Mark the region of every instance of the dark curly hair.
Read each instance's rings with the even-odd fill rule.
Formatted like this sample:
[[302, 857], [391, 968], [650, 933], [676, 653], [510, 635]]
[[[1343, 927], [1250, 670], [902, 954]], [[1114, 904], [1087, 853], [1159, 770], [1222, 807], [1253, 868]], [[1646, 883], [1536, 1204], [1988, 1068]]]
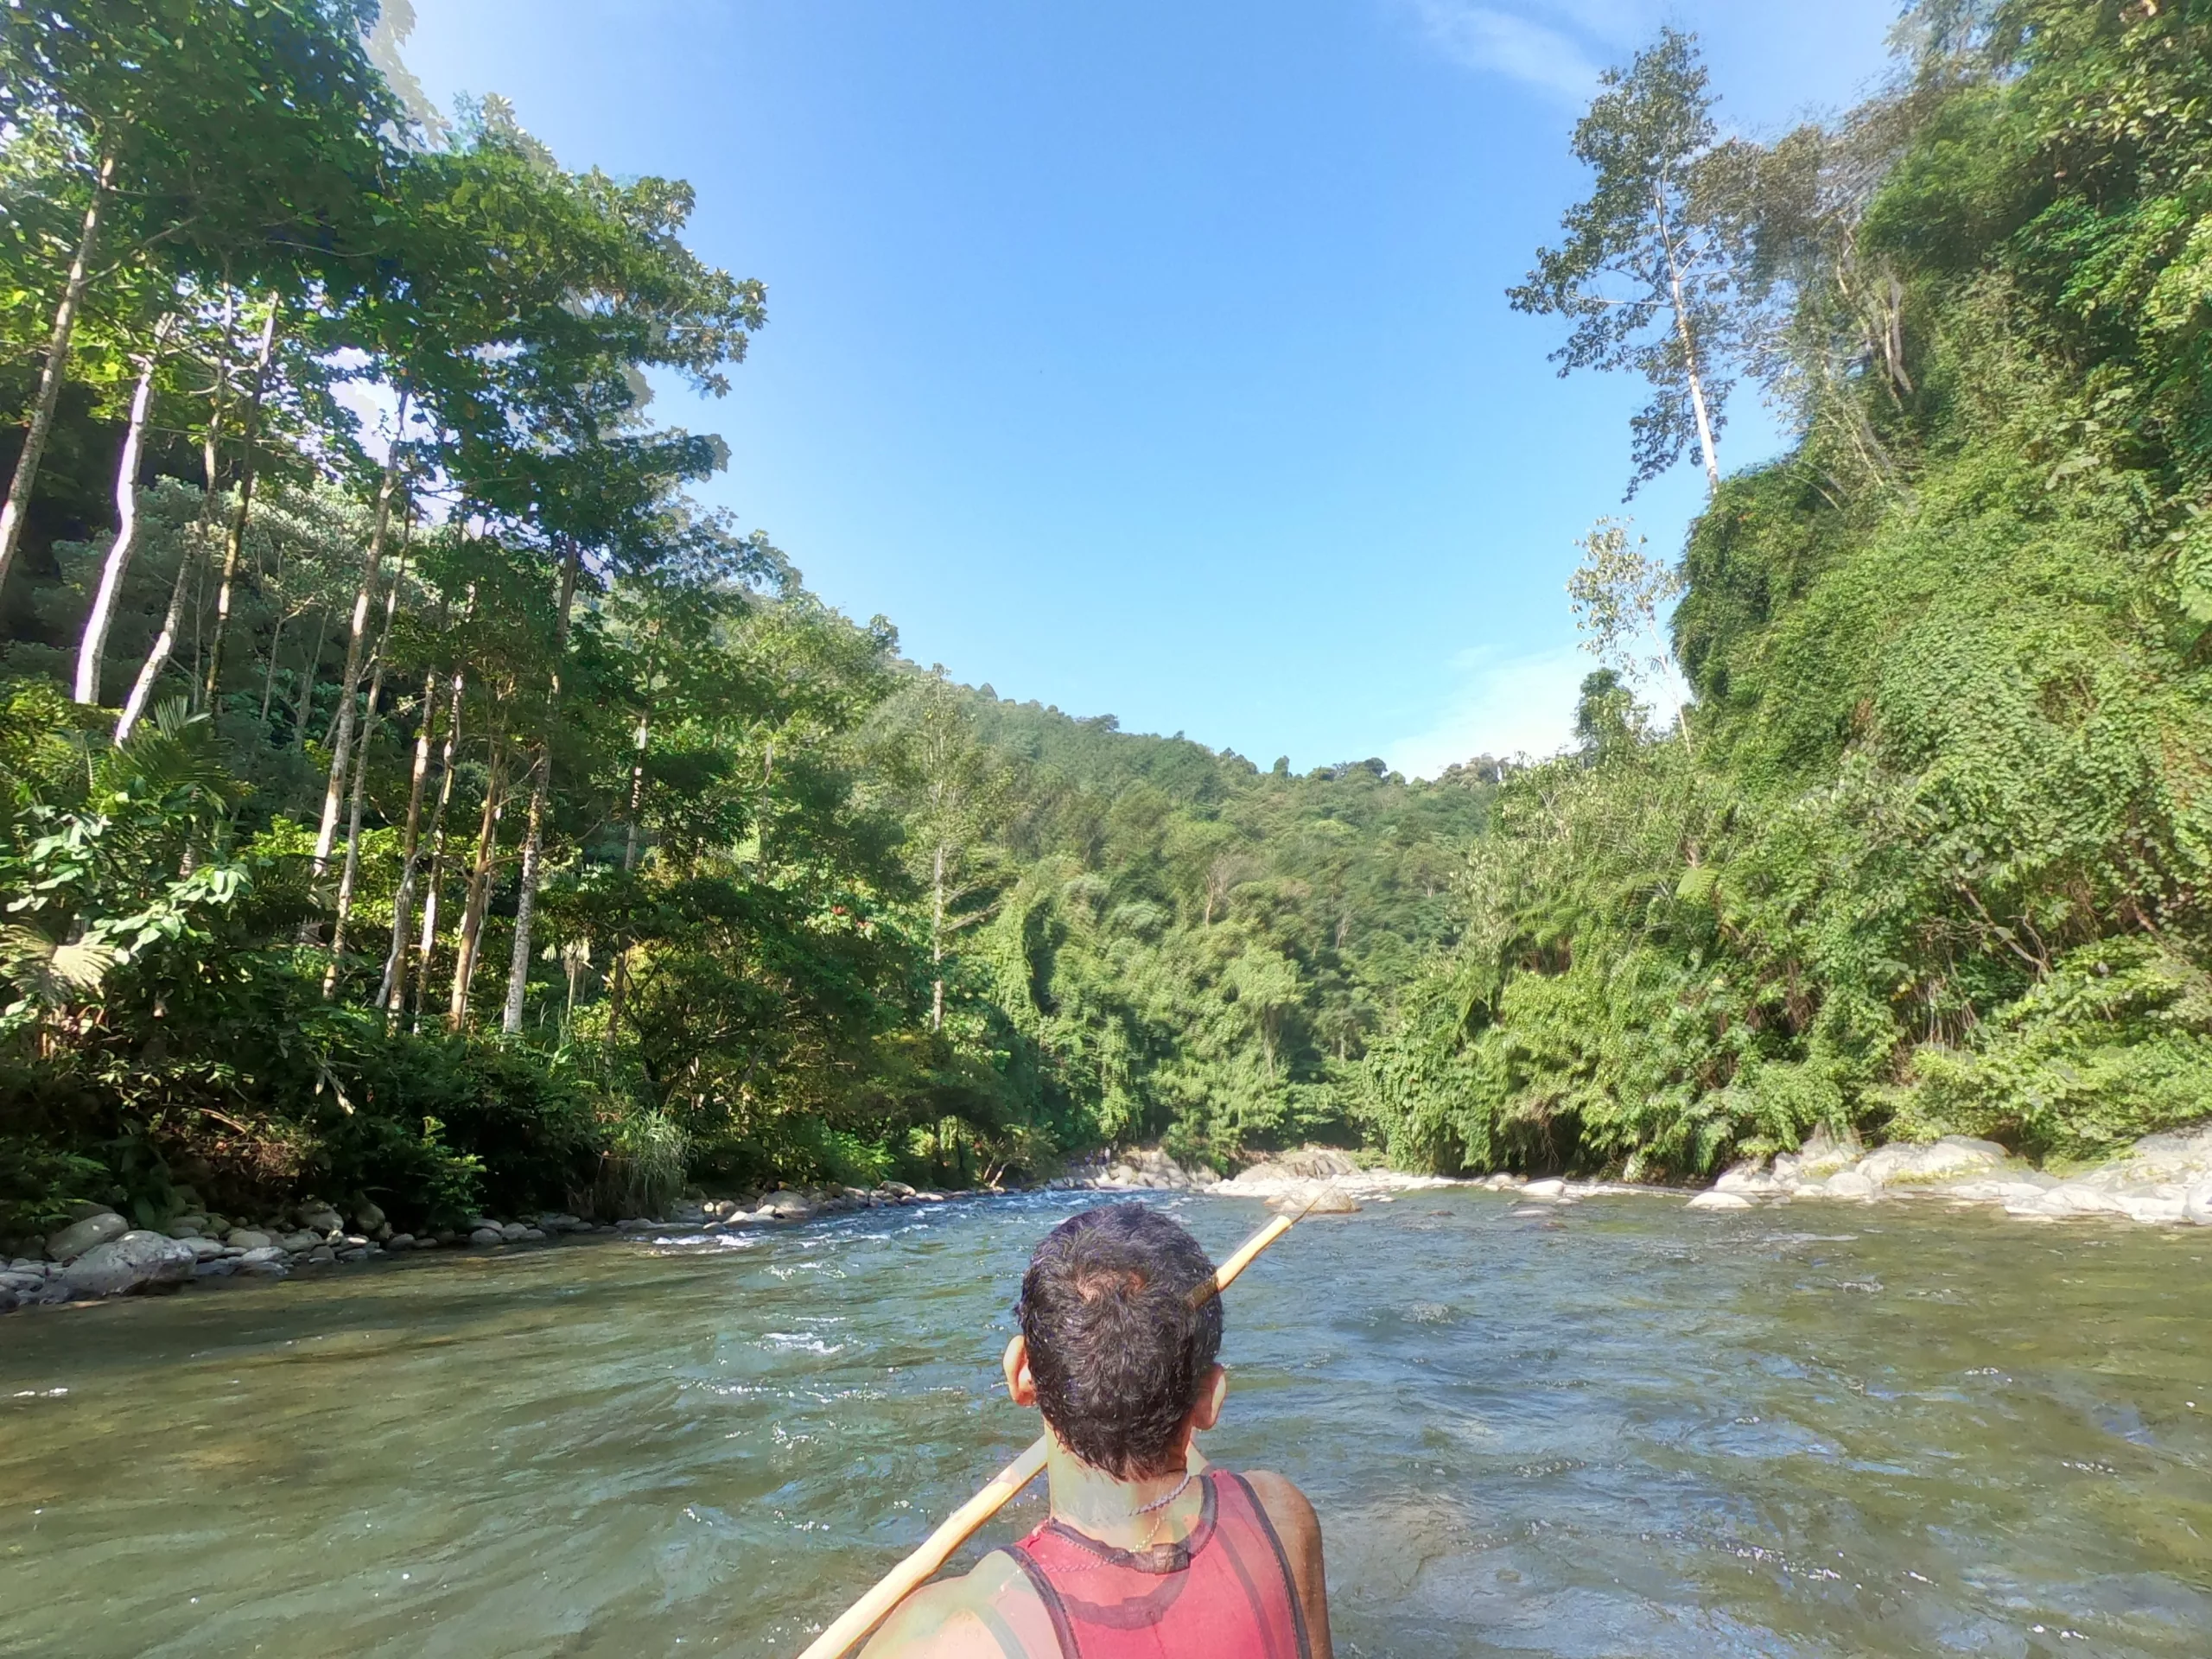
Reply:
[[1176, 1222], [1138, 1203], [1089, 1209], [1061, 1224], [1038, 1246], [1025, 1276], [1017, 1313], [1044, 1417], [1068, 1449], [1084, 1463], [1122, 1480], [1171, 1473], [1181, 1467], [1180, 1432], [1219, 1353], [1224, 1324], [1220, 1297], [1205, 1294], [1216, 1267], [1193, 1236]]

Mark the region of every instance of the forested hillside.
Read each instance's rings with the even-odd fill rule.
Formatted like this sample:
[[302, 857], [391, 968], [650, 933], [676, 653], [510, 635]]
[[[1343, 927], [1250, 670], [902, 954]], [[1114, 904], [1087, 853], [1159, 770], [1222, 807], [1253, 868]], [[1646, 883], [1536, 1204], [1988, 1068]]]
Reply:
[[[1512, 304], [1571, 321], [1566, 367], [1637, 369], [1654, 391], [1632, 433], [1636, 481], [1694, 457], [1713, 492], [1678, 566], [1601, 519], [1570, 594], [1606, 665], [1586, 683], [1573, 753], [1408, 782], [1372, 760], [1303, 773], [963, 688], [816, 599], [772, 539], [685, 493], [729, 459], [719, 441], [656, 423], [652, 382], [728, 391], [769, 296], [689, 251], [687, 186], [567, 168], [495, 98], [443, 115], [422, 105], [368, 3], [135, 3], [0, 14], [0, 461], [10, 480], [0, 526], [0, 1236], [42, 1227], [87, 1197], [160, 1214], [179, 1183], [240, 1214], [270, 1195], [372, 1196], [403, 1224], [547, 1204], [634, 1210], [692, 1183], [1035, 1175], [1096, 1146], [1154, 1140], [1214, 1163], [1306, 1139], [1374, 1146], [1418, 1168], [1576, 1167], [1688, 1174], [1827, 1126], [1900, 1137], [1964, 1129], [2068, 1157], [2203, 1112], [2212, 1079], [2207, 759], [2212, 742], [2212, 10], [2202, 1], [1933, 0], [1906, 15], [1899, 79], [1860, 110], [1765, 143], [1722, 136], [1692, 41], [1672, 32], [1606, 84], [1575, 140], [1596, 181]], [[1776, 397], [1800, 435], [1771, 465], [1724, 467], [1732, 385]]]
[[[1603, 678], [1587, 688], [1581, 753], [1515, 773], [1473, 861], [1465, 942], [1424, 980], [1377, 1051], [1376, 1117], [1398, 1160], [1442, 1169], [1506, 1163], [1695, 1172], [1736, 1151], [1790, 1146], [1817, 1123], [1907, 1138], [1961, 1130], [2065, 1158], [2205, 1113], [2212, 1091], [2212, 944], [2204, 899], [2212, 838], [2212, 6], [2075, 0], [1916, 8], [1907, 77], [1845, 120], [1775, 143], [1694, 144], [1671, 183], [1711, 258], [1687, 322], [1642, 359], [1661, 395], [1638, 435], [1688, 442], [1690, 372], [1757, 377], [1796, 414], [1803, 437], [1780, 461], [1722, 479], [1687, 549], [1672, 638], [1696, 697], [1683, 722], [1655, 728]], [[1697, 112], [1702, 86], [1682, 52], [1640, 62], [1636, 81]], [[1579, 135], [1605, 181], [1624, 171], [1602, 140], [1627, 128], [1618, 98]], [[1525, 309], [1570, 309], [1564, 257], [1539, 270]]]
[[698, 507], [684, 492], [728, 461], [718, 441], [655, 423], [652, 376], [725, 393], [767, 310], [763, 285], [708, 267], [686, 248], [687, 186], [568, 170], [494, 98], [442, 115], [422, 105], [372, 5], [143, 0], [0, 17], [6, 504], [0, 535], [0, 885], [8, 906], [0, 942], [0, 1236], [44, 1227], [83, 1198], [162, 1213], [178, 1184], [236, 1209], [300, 1192], [374, 1198], [404, 1223], [553, 1204], [634, 1211], [684, 1184], [1039, 1174], [1104, 1141], [1158, 1137], [1216, 1161], [1308, 1133], [1354, 1141], [1352, 1069], [1421, 953], [1455, 938], [1446, 889], [1488, 798], [1473, 780], [1412, 786], [1374, 763], [1295, 779], [1202, 748], [969, 692], [901, 660], [888, 623], [856, 624], [819, 603], [764, 533]]

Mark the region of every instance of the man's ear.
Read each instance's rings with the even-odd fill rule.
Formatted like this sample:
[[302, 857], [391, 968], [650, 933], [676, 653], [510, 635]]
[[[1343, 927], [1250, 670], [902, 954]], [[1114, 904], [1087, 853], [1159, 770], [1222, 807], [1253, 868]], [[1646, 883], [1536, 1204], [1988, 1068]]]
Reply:
[[1193, 1432], [1203, 1432], [1212, 1429], [1219, 1420], [1226, 1396], [1228, 1379], [1224, 1368], [1217, 1363], [1211, 1369], [1191, 1415], [1191, 1427]]
[[1037, 1402], [1037, 1390], [1030, 1368], [1025, 1336], [1017, 1334], [1008, 1343], [1002, 1358], [1002, 1368], [1009, 1395], [1015, 1404], [1026, 1408], [1034, 1407]]

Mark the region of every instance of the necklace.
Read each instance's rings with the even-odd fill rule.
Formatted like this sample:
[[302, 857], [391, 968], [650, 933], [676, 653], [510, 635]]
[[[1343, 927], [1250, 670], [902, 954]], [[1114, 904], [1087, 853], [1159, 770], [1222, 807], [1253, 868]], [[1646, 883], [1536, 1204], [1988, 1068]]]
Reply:
[[1160, 1529], [1166, 1520], [1164, 1511], [1189, 1488], [1195, 1478], [1195, 1473], [1186, 1472], [1182, 1481], [1173, 1489], [1162, 1497], [1145, 1504], [1133, 1508], [1128, 1513], [1132, 1521], [1149, 1515], [1154, 1516], [1147, 1530], [1142, 1548], [1149, 1549], [1156, 1540]]
[[1164, 1496], [1147, 1503], [1134, 1508], [1128, 1512], [1131, 1518], [1136, 1518], [1166, 1508], [1175, 1501], [1192, 1484], [1196, 1476], [1192, 1473], [1187, 1473], [1177, 1486]]

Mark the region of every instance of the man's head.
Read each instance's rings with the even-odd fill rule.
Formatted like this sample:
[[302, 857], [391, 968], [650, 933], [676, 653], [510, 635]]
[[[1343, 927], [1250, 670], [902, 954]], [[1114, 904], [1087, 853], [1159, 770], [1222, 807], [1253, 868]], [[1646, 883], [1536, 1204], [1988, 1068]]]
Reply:
[[[1089, 1210], [1060, 1224], [1038, 1247], [1024, 1280], [1018, 1313], [1037, 1404], [1063, 1445], [1083, 1462], [1122, 1479], [1171, 1473], [1183, 1467], [1187, 1428], [1202, 1405], [1217, 1410], [1219, 1376], [1216, 1363], [1223, 1330], [1221, 1299], [1200, 1294], [1216, 1270], [1196, 1240], [1179, 1224], [1139, 1204], [1125, 1204]], [[1009, 1379], [1018, 1373], [1018, 1355], [1009, 1350]]]

